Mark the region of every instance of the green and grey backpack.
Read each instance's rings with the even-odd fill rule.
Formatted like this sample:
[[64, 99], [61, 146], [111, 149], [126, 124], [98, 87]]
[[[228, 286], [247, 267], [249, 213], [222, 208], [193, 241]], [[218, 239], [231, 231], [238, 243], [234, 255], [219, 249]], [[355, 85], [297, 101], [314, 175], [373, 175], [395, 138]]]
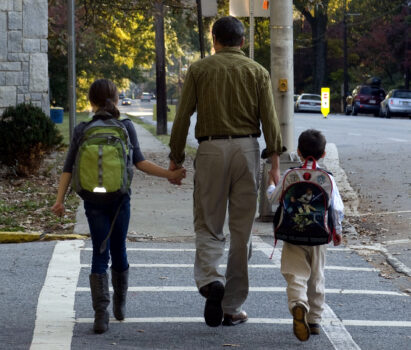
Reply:
[[86, 124], [83, 130], [76, 157], [72, 175], [72, 187], [79, 194], [82, 199], [97, 203], [111, 202], [129, 191], [133, 175], [132, 152], [132, 146], [130, 142], [128, 132], [124, 124], [119, 120], [113, 118], [105, 119], [97, 118]]

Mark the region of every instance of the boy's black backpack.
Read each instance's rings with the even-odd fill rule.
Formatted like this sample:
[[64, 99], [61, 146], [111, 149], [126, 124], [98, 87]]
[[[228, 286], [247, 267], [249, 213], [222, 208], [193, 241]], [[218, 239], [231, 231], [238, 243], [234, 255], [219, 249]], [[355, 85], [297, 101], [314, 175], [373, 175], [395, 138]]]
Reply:
[[[275, 213], [274, 220], [274, 234], [276, 242], [279, 239], [297, 245], [307, 245], [312, 246], [326, 244], [330, 242], [335, 232], [330, 204], [333, 188], [333, 184], [329, 173], [317, 167], [316, 160], [310, 156], [302, 167], [290, 169], [284, 177], [282, 186], [283, 190], [280, 199], [280, 204]], [[308, 160], [312, 160], [312, 168], [307, 168]]]

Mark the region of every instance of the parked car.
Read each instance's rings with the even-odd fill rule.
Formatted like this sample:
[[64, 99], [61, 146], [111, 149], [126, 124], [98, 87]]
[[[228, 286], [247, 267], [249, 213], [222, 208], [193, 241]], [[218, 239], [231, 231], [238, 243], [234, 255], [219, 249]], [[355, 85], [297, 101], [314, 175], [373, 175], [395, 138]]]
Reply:
[[411, 91], [403, 89], [394, 89], [389, 92], [385, 98], [380, 104], [380, 116], [383, 117], [390, 118], [391, 116], [396, 114], [411, 117]]
[[298, 97], [296, 102], [295, 103], [295, 111], [298, 112], [306, 111], [317, 112], [321, 112], [321, 97], [320, 95], [304, 93]]
[[140, 101], [143, 102], [150, 102], [153, 97], [153, 95], [152, 94], [147, 92], [143, 92], [140, 98]]
[[383, 100], [385, 95], [385, 91], [378, 86], [364, 85], [359, 85], [353, 90], [352, 95], [347, 97], [346, 102], [347, 102], [345, 114], [347, 115], [351, 114], [356, 115], [359, 113], [371, 113], [378, 117], [379, 114], [381, 101]]
[[129, 98], [124, 98], [122, 101], [122, 105], [130, 105], [132, 104], [132, 100]]

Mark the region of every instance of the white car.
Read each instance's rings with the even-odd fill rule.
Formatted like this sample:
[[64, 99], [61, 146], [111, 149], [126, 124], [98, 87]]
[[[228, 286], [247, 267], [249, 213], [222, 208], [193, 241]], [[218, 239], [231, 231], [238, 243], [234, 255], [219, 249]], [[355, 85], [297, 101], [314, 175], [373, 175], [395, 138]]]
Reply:
[[309, 112], [321, 112], [321, 97], [320, 95], [304, 93], [300, 95], [295, 103], [295, 111], [298, 112], [308, 111]]
[[153, 97], [153, 95], [152, 94], [147, 92], [143, 92], [140, 98], [140, 101], [143, 102], [150, 102]]
[[395, 89], [390, 91], [380, 105], [381, 106], [380, 111], [380, 116], [388, 118], [395, 114], [400, 115], [411, 117], [411, 91], [403, 89]]

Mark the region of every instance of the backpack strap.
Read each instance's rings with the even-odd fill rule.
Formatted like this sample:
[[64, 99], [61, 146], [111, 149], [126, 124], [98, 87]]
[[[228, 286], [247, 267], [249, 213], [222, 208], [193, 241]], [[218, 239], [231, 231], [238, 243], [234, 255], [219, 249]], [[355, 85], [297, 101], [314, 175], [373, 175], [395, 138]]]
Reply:
[[306, 169], [308, 165], [308, 161], [312, 161], [312, 168], [313, 170], [317, 169], [317, 163], [314, 157], [310, 156], [308, 157], [307, 157], [303, 166], [301, 167], [305, 169]]
[[117, 209], [110, 228], [109, 232], [107, 236], [102, 243], [100, 247], [100, 254], [102, 254], [107, 248], [107, 242], [109, 239], [112, 233], [113, 229], [121, 208], [124, 202], [124, 198], [123, 198], [120, 203]]

